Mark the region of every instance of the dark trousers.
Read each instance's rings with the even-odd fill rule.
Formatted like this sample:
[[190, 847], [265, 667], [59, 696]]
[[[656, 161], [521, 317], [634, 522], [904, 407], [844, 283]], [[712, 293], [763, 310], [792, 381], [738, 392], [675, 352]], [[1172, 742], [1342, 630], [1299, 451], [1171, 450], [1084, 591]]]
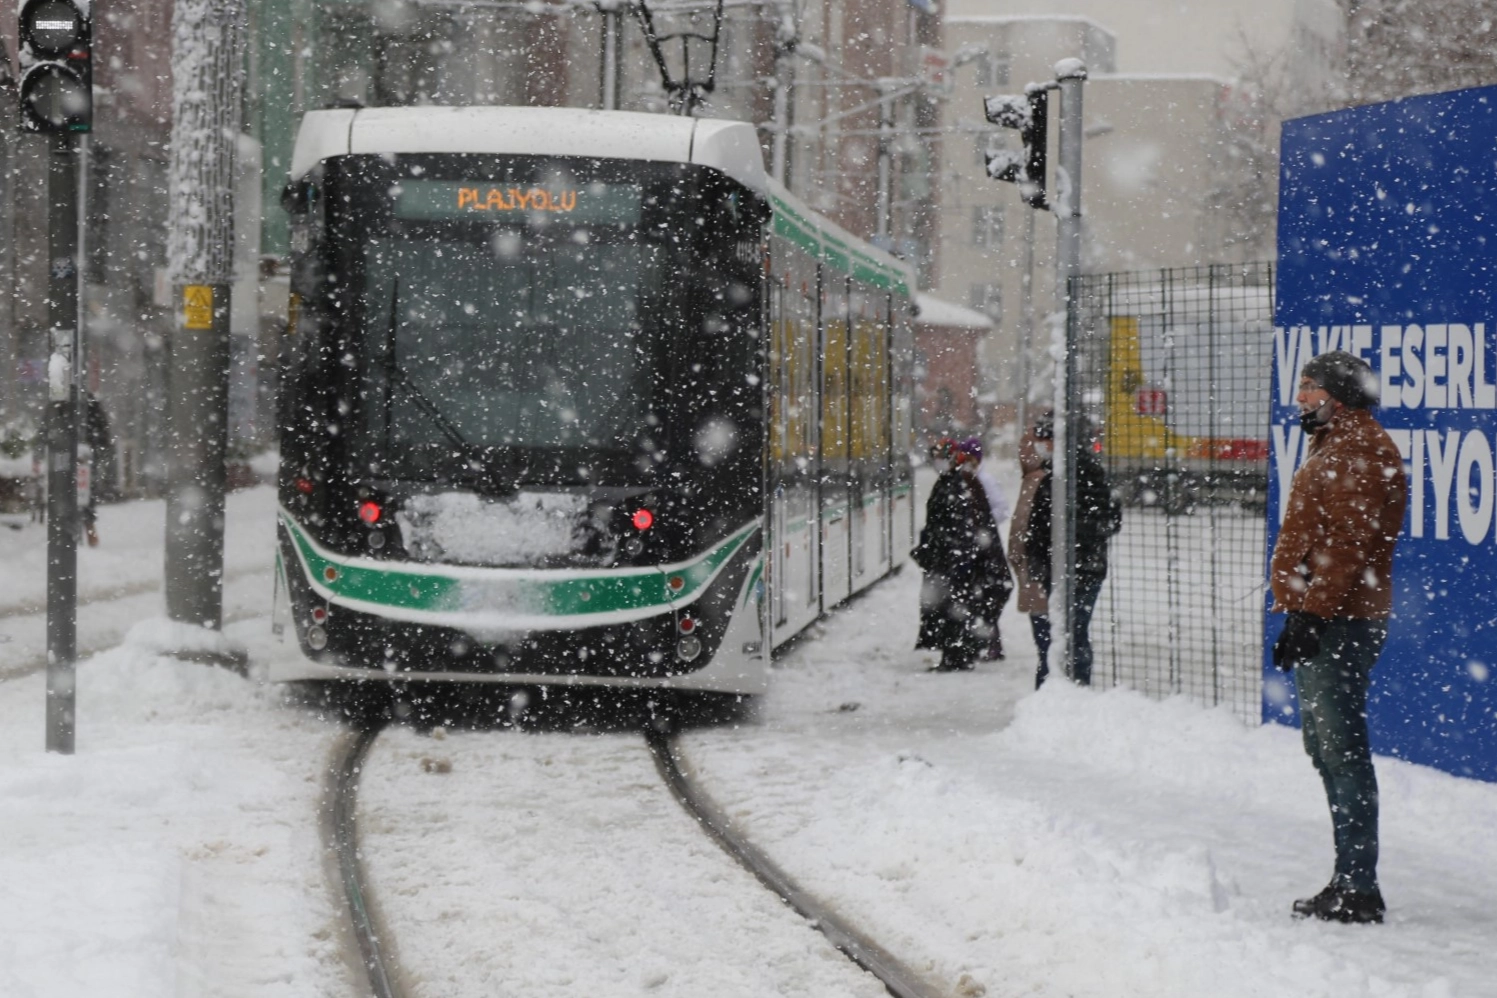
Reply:
[[1046, 614], [1030, 614], [1031, 629], [1038, 654], [1038, 665], [1036, 677], [1036, 690], [1042, 685], [1048, 675], [1048, 654], [1051, 642], [1051, 630], [1049, 618]]
[[[1106, 575], [1078, 572], [1075, 582], [1075, 640], [1072, 652], [1073, 678], [1080, 685], [1090, 685], [1094, 657], [1089, 632], [1092, 616]], [[1049, 674], [1047, 657], [1051, 636], [1050, 622], [1047, 615], [1031, 615], [1031, 625], [1039, 655], [1039, 661], [1036, 678], [1036, 688], [1041, 687]]]
[[1304, 746], [1323, 782], [1331, 815], [1336, 858], [1334, 882], [1346, 889], [1366, 892], [1377, 888], [1376, 868], [1378, 857], [1378, 789], [1370, 748], [1366, 717], [1366, 705], [1371, 670], [1379, 656], [1387, 636], [1386, 621], [1335, 618], [1324, 631], [1320, 653], [1295, 668]]

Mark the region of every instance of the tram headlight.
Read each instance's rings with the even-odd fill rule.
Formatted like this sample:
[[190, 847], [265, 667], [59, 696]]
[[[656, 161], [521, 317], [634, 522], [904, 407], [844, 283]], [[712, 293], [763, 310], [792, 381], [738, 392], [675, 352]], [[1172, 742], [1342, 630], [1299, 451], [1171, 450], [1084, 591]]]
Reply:
[[312, 625], [307, 629], [306, 636], [308, 647], [315, 651], [322, 651], [328, 646], [328, 633], [324, 627], [317, 625]]
[[677, 658], [684, 662], [692, 662], [701, 655], [703, 648], [701, 640], [693, 634], [682, 636], [678, 641], [676, 649]]
[[643, 550], [644, 545], [642, 540], [636, 536], [631, 536], [624, 541], [622, 545], [622, 550], [625, 555], [629, 557], [637, 557]]

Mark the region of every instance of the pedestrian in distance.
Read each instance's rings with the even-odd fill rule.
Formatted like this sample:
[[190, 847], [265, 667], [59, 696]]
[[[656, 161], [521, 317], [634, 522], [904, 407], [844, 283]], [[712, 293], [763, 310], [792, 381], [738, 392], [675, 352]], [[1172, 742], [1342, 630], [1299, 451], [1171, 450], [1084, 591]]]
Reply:
[[1301, 423], [1309, 438], [1307, 457], [1293, 479], [1270, 565], [1273, 611], [1289, 615], [1271, 653], [1276, 667], [1295, 672], [1304, 747], [1323, 782], [1332, 821], [1335, 864], [1332, 880], [1318, 894], [1293, 902], [1294, 916], [1350, 923], [1382, 923], [1386, 907], [1377, 881], [1379, 799], [1365, 713], [1371, 672], [1385, 644], [1392, 605], [1392, 559], [1407, 504], [1407, 482], [1399, 450], [1369, 410], [1379, 401], [1379, 383], [1368, 365], [1353, 354], [1336, 350], [1313, 358], [1302, 367], [1297, 398]]
[[925, 573], [921, 593], [921, 622], [916, 648], [941, 650], [941, 660], [931, 671], [970, 671], [985, 642], [985, 621], [994, 617], [1012, 584], [992, 513], [971, 468], [969, 458], [951, 438], [941, 438], [932, 449], [932, 462], [940, 472], [927, 502], [925, 523], [912, 558]]
[[[998, 531], [996, 543], [1001, 546], [1001, 533], [1003, 524], [1009, 519], [1010, 514], [1006, 496], [989, 463], [984, 460], [984, 445], [979, 437], [968, 437], [957, 446], [968, 457], [963, 466], [970, 468], [990, 510]], [[1008, 575], [1009, 585], [994, 595], [997, 605], [990, 618], [985, 621], [988, 632], [987, 643], [980, 656], [984, 660], [1003, 660], [1004, 656], [999, 620], [1013, 588], [1011, 575]]]
[[100, 400], [91, 392], [86, 392], [84, 401], [83, 438], [80, 456], [86, 467], [87, 490], [80, 496], [79, 517], [87, 545], [95, 548], [99, 543], [96, 509], [101, 490], [107, 488], [102, 472], [112, 470], [114, 443], [107, 415]]
[[[1101, 462], [1081, 440], [1076, 441], [1076, 503], [1072, 513], [1075, 518], [1075, 578], [1073, 583], [1074, 645], [1072, 652], [1072, 680], [1081, 685], [1090, 685], [1094, 657], [1089, 632], [1091, 619], [1107, 573], [1109, 540], [1121, 530], [1122, 516], [1121, 503], [1111, 494]], [[1051, 591], [1053, 463], [1040, 477], [1031, 497], [1023, 539], [1028, 577], [1042, 586], [1048, 600]], [[1053, 421], [1047, 413], [1037, 421], [1033, 431], [1035, 440], [1053, 444]], [[1048, 675], [1047, 656], [1042, 655], [1037, 668], [1036, 689], [1043, 685]]]

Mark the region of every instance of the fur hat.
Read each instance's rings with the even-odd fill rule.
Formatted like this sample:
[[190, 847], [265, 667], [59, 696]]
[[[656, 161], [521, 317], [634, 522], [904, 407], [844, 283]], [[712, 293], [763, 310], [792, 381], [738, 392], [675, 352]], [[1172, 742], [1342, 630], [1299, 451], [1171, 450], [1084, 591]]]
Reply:
[[1380, 403], [1380, 386], [1377, 378], [1367, 363], [1353, 354], [1338, 350], [1315, 356], [1304, 364], [1300, 375], [1319, 385], [1334, 399], [1351, 408], [1367, 409]]
[[983, 445], [980, 438], [974, 436], [965, 439], [957, 444], [957, 450], [973, 459], [977, 461], [981, 461], [983, 454]]

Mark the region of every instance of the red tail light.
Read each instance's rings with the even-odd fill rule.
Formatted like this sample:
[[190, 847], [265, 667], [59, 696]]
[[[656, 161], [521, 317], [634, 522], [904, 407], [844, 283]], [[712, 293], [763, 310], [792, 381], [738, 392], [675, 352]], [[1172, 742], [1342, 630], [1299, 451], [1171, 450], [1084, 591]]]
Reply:
[[382, 510], [379, 504], [371, 500], [361, 502], [358, 508], [358, 516], [366, 524], [371, 526], [377, 523], [380, 519], [382, 515]]
[[643, 531], [648, 529], [654, 524], [654, 515], [647, 509], [642, 508], [634, 512], [631, 518], [632, 525], [638, 530]]

